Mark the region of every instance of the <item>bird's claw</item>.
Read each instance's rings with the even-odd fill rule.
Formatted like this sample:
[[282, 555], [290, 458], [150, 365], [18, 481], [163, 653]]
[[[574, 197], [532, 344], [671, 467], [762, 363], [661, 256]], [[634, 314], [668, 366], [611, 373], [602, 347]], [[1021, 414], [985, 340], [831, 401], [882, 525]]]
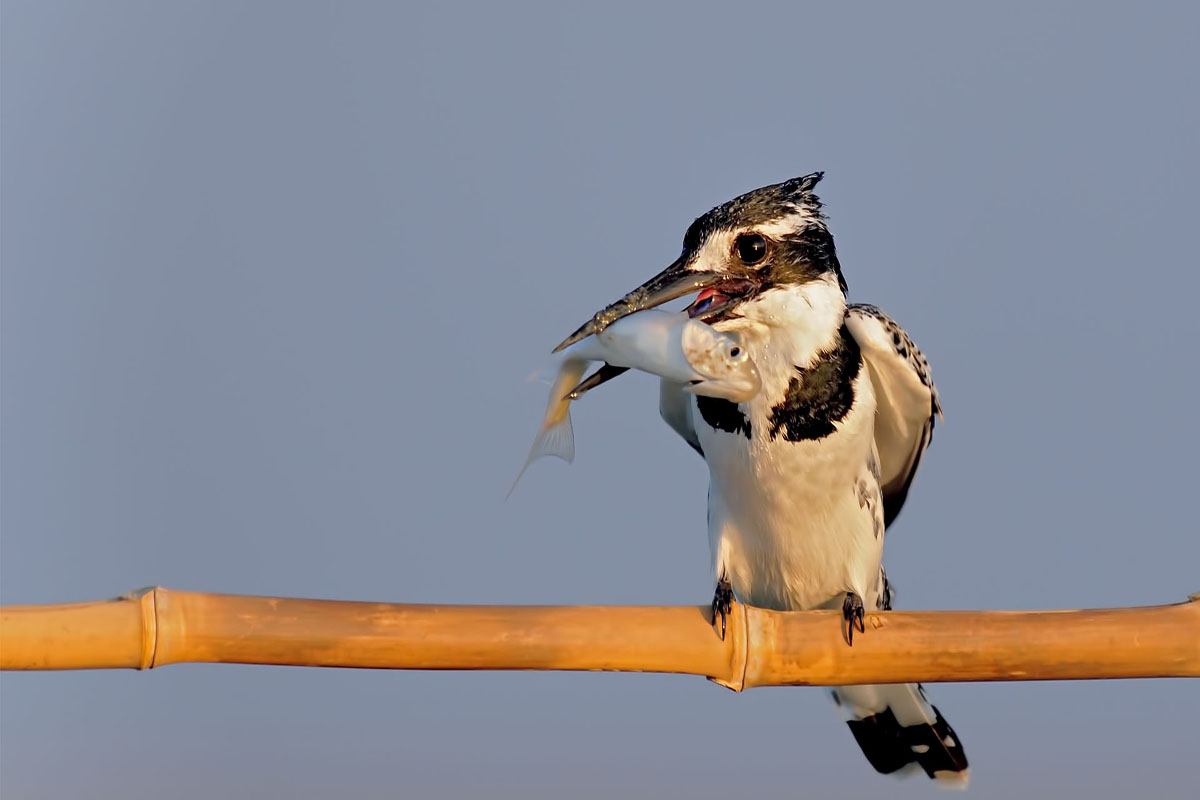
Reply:
[[855, 627], [861, 633], [865, 633], [865, 611], [862, 599], [856, 592], [846, 592], [846, 596], [842, 609], [844, 621], [846, 625], [846, 636], [847, 644], [852, 646]]
[[711, 622], [715, 627], [718, 615], [720, 616], [720, 638], [724, 642], [727, 625], [727, 617], [732, 609], [733, 595], [731, 583], [723, 576], [718, 580], [711, 606]]

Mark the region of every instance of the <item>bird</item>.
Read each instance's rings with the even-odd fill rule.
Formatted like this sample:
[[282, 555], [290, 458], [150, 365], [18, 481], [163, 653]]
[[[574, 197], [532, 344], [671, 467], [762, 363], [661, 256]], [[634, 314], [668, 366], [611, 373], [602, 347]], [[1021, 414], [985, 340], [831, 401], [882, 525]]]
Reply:
[[[841, 609], [845, 642], [852, 647], [855, 632], [865, 636], [864, 614], [892, 608], [892, 589], [881, 562], [886, 531], [899, 514], [942, 411], [927, 359], [896, 322], [874, 305], [848, 303], [847, 286], [822, 204], [814, 190], [824, 173], [816, 172], [747, 192], [703, 214], [687, 228], [680, 256], [655, 276], [597, 313], [555, 349], [565, 348], [629, 314], [695, 293], [686, 313], [722, 332], [737, 334], [761, 374], [762, 389], [751, 401], [739, 402], [687, 393], [682, 385], [663, 378], [659, 401], [661, 418], [706, 461], [710, 474], [707, 504], [709, 541], [715, 582], [711, 616], [722, 637], [732, 600], [774, 610]], [[836, 687], [831, 693], [860, 749], [877, 772], [888, 774], [924, 773], [945, 787], [965, 788], [970, 774], [962, 742], [919, 684]], [[607, 365], [579, 386], [588, 390], [624, 371]]]

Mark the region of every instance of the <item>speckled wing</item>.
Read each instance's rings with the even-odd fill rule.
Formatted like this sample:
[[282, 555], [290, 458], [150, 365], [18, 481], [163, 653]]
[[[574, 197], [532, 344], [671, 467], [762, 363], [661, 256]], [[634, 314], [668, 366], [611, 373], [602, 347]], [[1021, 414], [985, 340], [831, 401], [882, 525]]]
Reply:
[[847, 308], [846, 325], [859, 346], [870, 375], [877, 399], [877, 413], [874, 432], [879, 459], [880, 481], [884, 505], [885, 525], [890, 525], [901, 509], [922, 456], [931, 441], [936, 417], [943, 416], [938, 396], [927, 360], [901, 327], [877, 307], [854, 303]]

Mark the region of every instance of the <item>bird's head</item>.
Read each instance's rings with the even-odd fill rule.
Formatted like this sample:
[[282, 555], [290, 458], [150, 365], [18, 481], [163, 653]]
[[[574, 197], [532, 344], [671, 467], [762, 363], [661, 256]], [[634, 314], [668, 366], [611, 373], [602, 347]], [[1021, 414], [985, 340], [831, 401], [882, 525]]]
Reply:
[[812, 191], [823, 174], [819, 172], [754, 190], [717, 207], [695, 220], [685, 234], [681, 255], [663, 271], [599, 312], [558, 346], [557, 351], [598, 332], [620, 318], [694, 292], [700, 293], [688, 310], [690, 315], [710, 323], [738, 315], [738, 307], [766, 291], [816, 281], [836, 281], [844, 294], [846, 288], [832, 238], [825, 223], [819, 198]]

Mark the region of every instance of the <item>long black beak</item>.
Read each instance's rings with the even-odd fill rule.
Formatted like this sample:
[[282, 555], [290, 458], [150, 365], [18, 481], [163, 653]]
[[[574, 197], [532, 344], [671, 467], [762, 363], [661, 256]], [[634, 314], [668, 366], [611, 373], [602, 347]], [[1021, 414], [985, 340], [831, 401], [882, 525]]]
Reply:
[[617, 320], [632, 313], [657, 306], [669, 301], [714, 285], [728, 277], [714, 273], [693, 271], [686, 268], [686, 260], [681, 257], [656, 276], [600, 311], [555, 348], [553, 352], [558, 352], [593, 334], [598, 333]]

